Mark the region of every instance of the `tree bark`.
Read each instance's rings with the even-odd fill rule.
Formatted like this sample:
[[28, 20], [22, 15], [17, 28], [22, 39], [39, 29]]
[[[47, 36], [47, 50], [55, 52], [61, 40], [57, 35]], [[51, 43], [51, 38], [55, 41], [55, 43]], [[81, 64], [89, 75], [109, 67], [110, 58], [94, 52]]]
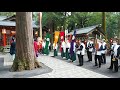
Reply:
[[107, 37], [106, 26], [106, 13], [104, 12], [102, 12], [102, 26], [105, 34], [105, 38], [107, 41]]
[[16, 12], [16, 55], [15, 59], [11, 68], [11, 71], [17, 71], [28, 70], [32, 70], [36, 68], [40, 67], [40, 64], [37, 62], [34, 50], [33, 38], [33, 34], [32, 19], [32, 12]]

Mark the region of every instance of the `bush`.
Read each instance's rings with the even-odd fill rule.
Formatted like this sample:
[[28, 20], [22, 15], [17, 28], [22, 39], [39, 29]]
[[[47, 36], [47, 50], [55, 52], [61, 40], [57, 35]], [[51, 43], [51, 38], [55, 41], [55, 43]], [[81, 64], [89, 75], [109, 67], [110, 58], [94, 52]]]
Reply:
[[0, 46], [0, 52], [3, 52], [4, 49], [3, 46]]

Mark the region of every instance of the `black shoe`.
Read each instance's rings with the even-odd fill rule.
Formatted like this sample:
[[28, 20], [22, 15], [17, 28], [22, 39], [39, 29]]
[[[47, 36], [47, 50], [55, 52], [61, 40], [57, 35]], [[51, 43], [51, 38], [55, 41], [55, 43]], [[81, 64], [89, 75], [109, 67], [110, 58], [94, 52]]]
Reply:
[[111, 68], [107, 68], [111, 70], [113, 69]]
[[81, 64], [77, 65], [77, 66], [81, 66], [79, 65]]
[[99, 65], [95, 65], [93, 66], [97, 66]]
[[114, 71], [114, 73], [117, 73], [119, 71]]
[[101, 63], [103, 65], [107, 63]]
[[102, 62], [105, 64], [106, 64], [106, 62]]
[[84, 65], [79, 65], [82, 66]]
[[100, 62], [103, 63], [103, 61]]
[[97, 68], [101, 68], [101, 66], [97, 66]]
[[89, 62], [90, 62], [90, 60], [86, 61]]

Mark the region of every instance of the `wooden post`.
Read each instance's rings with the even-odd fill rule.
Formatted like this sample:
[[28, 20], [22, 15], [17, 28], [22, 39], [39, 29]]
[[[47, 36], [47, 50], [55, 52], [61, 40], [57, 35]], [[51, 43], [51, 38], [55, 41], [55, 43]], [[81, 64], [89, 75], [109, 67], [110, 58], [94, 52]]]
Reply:
[[3, 39], [3, 46], [6, 46], [6, 29], [2, 29]]
[[6, 46], [6, 34], [3, 34], [3, 46]]
[[107, 41], [107, 37], [106, 26], [106, 13], [104, 12], [102, 12], [102, 26], [105, 34], [105, 38]]
[[42, 40], [42, 12], [39, 12], [39, 19], [40, 31], [40, 37]]

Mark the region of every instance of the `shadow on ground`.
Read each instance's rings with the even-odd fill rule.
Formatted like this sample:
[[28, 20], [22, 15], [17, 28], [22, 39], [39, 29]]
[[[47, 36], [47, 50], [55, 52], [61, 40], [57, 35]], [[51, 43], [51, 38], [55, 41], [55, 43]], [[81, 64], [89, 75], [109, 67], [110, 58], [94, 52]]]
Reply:
[[[110, 65], [110, 56], [107, 56], [106, 60], [107, 59], [106, 61], [108, 62], [106, 64], [102, 64], [101, 67], [102, 68], [97, 68], [97, 67], [93, 65], [95, 65], [94, 58], [94, 54], [93, 57], [93, 61], [91, 62], [87, 62], [87, 59], [88, 61], [86, 54], [84, 57], [84, 65], [82, 66], [81, 67], [95, 72], [100, 74], [105, 75], [112, 78], [120, 78], [120, 67], [119, 70], [117, 73], [115, 73], [111, 70], [107, 69]], [[56, 56], [58, 57], [53, 57], [63, 61], [70, 63], [77, 66], [79, 64], [78, 59], [78, 57], [76, 61], [77, 62], [71, 62], [67, 60], [62, 59], [61, 56]], [[79, 65], [78, 67], [80, 67]]]
[[29, 78], [30, 77], [39, 75], [47, 73], [52, 72], [52, 69], [48, 67], [42, 63], [41, 64], [42, 67], [40, 68], [38, 68], [34, 70], [27, 70], [20, 72], [10, 72], [9, 70], [11, 66], [4, 66], [0, 67], [0, 78]]

